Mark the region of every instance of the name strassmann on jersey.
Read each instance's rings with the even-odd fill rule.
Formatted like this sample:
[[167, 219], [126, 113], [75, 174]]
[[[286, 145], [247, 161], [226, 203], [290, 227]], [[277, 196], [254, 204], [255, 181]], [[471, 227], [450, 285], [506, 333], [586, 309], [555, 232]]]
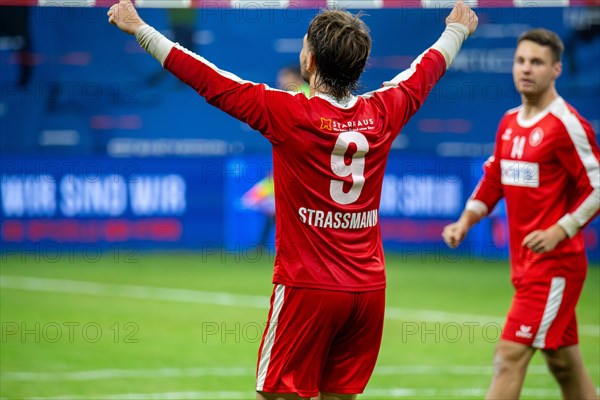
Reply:
[[301, 222], [310, 226], [313, 226], [321, 228], [344, 229], [360, 229], [373, 227], [377, 225], [378, 221], [378, 210], [372, 210], [363, 212], [349, 213], [316, 210], [300, 207], [298, 212]]

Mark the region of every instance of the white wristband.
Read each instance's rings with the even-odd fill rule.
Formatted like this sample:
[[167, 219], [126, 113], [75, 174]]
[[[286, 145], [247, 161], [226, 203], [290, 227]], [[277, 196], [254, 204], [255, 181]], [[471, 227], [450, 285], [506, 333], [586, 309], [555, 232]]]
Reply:
[[469, 210], [475, 213], [480, 217], [482, 218], [488, 215], [489, 211], [487, 205], [481, 201], [479, 200], [469, 199], [466, 204], [465, 209], [465, 210]]
[[454, 61], [462, 45], [469, 35], [469, 30], [465, 25], [458, 23], [449, 23], [437, 42], [431, 47], [441, 52], [446, 61], [447, 68], [448, 70]]
[[147, 24], [138, 28], [135, 33], [135, 37], [142, 48], [143, 48], [163, 65], [169, 53], [175, 44], [159, 32]]

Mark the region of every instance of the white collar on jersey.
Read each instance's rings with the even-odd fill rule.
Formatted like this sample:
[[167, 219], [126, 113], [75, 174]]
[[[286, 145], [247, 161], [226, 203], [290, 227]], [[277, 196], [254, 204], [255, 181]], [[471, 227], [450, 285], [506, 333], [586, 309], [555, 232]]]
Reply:
[[320, 92], [316, 92], [313, 97], [318, 97], [323, 99], [329, 102], [333, 105], [340, 108], [348, 109], [354, 106], [358, 100], [358, 96], [351, 95], [344, 99], [338, 100], [331, 96]]
[[542, 119], [555, 107], [559, 104], [563, 103], [565, 101], [559, 96], [551, 102], [547, 107], [532, 118], [528, 119], [524, 119], [522, 115], [523, 113], [523, 106], [519, 107], [519, 110], [517, 116], [517, 122], [520, 126], [525, 128], [529, 128], [535, 125]]

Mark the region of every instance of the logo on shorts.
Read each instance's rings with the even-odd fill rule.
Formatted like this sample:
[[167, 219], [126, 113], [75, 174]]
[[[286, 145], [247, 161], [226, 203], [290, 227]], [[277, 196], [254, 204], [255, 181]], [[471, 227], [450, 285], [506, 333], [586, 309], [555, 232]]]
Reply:
[[533, 334], [531, 332], [531, 328], [533, 327], [529, 326], [521, 325], [520, 328], [520, 330], [516, 332], [516, 336], [519, 337], [528, 339], [532, 338]]

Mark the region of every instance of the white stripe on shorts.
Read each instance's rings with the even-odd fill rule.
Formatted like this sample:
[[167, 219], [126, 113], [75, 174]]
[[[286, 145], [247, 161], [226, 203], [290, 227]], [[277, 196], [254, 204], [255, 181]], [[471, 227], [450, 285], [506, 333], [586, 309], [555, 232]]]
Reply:
[[558, 312], [559, 308], [561, 304], [565, 288], [566, 282], [564, 277], [553, 277], [551, 283], [551, 285], [546, 305], [538, 331], [533, 342], [532, 347], [539, 348], [544, 348], [547, 333]]
[[271, 353], [275, 338], [279, 314], [282, 308], [284, 299], [285, 287], [284, 285], [277, 285], [275, 289], [275, 294], [272, 313], [263, 345], [259, 363], [257, 378], [257, 391], [262, 391], [264, 386], [265, 381], [270, 361]]

